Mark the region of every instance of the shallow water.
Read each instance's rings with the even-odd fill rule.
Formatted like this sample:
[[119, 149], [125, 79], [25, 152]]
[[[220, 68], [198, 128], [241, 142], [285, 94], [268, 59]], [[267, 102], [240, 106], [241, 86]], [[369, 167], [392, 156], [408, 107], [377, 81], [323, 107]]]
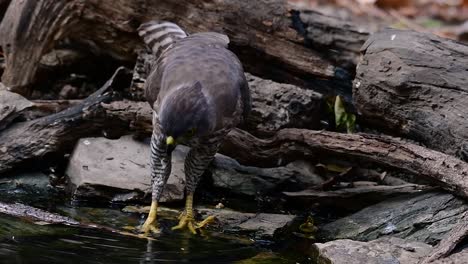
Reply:
[[192, 263], [223, 262], [229, 262], [249, 258], [257, 254], [259, 250], [257, 248], [227, 239], [211, 237], [207, 238], [176, 234], [169, 236], [165, 236], [155, 240], [150, 240], [134, 238], [112, 233], [89, 229], [70, 228], [57, 226], [37, 226], [20, 222], [18, 220], [6, 217], [1, 217], [0, 222], [1, 227], [0, 232], [0, 255], [2, 263], [142, 263], [171, 262], [175, 263], [188, 262]]
[[[161, 225], [166, 231], [154, 240], [142, 239], [98, 229], [72, 227], [61, 225], [43, 225], [43, 223], [34, 223], [29, 220], [0, 215], [0, 263], [179, 263], [310, 263], [306, 256], [282, 249], [269, 241], [256, 241], [247, 237], [241, 237], [235, 234], [223, 234], [222, 232], [206, 231], [204, 235], [193, 236], [185, 232], [171, 232], [169, 227], [176, 224], [176, 220], [171, 218], [161, 219]], [[135, 213], [126, 213], [117, 208], [97, 208], [79, 205], [70, 205], [69, 201], [58, 195], [45, 190], [43, 183], [35, 182], [33, 187], [23, 183], [0, 184], [0, 202], [20, 202], [72, 217], [82, 222], [94, 223], [104, 225], [121, 230], [127, 226], [136, 226], [142, 223], [142, 215]]]

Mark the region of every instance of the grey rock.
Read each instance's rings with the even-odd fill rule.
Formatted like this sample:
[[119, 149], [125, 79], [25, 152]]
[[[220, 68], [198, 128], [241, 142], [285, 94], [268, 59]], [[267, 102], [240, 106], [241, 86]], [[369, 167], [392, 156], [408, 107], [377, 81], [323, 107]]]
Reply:
[[[346, 187], [335, 190], [325, 191], [310, 189], [293, 192], [283, 192], [283, 194], [290, 203], [306, 205], [317, 204], [323, 206], [347, 210], [352, 210], [356, 211], [362, 209], [367, 206], [381, 202], [387, 199], [405, 194], [416, 193], [429, 189], [430, 187], [422, 185], [412, 184], [406, 184], [397, 186], [379, 185], [373, 186], [371, 182], [353, 182], [353, 187]], [[367, 187], [366, 184], [370, 184]]]
[[0, 200], [3, 202], [12, 202], [35, 203], [41, 201], [48, 201], [54, 196], [53, 188], [50, 188], [48, 175], [38, 172], [25, 172], [23, 173], [13, 173], [2, 175], [0, 182]]
[[369, 242], [362, 242], [345, 239], [341, 240], [337, 240], [325, 243], [315, 243], [313, 249], [313, 255], [316, 256], [317, 263], [338, 264], [346, 263], [347, 264], [360, 264], [364, 263], [369, 264], [408, 264], [417, 263], [430, 252], [431, 246], [427, 244], [419, 242], [411, 242], [398, 238], [390, 237], [392, 238], [383, 238]]
[[422, 194], [397, 197], [366, 208], [356, 213], [320, 227], [318, 237], [328, 240], [339, 239], [350, 239], [362, 241], [367, 241], [376, 239], [385, 236], [392, 236], [431, 244], [435, 244], [440, 241], [449, 230], [455, 226], [466, 210], [468, 210], [468, 205], [461, 200], [450, 194], [432, 192]]
[[[119, 201], [130, 199], [141, 199], [145, 193], [150, 192], [150, 183], [151, 185], [149, 158], [150, 154], [149, 144], [134, 140], [131, 136], [125, 136], [117, 140], [112, 140], [104, 138], [86, 138], [79, 140], [71, 157], [66, 173], [69, 178], [74, 195], [78, 198], [95, 197], [103, 197], [110, 200]], [[165, 202], [182, 200], [184, 195], [185, 179], [183, 171], [183, 160], [186, 152], [177, 147], [173, 154], [172, 165], [172, 172], [162, 195], [161, 201]]]
[[296, 190], [304, 188], [304, 186], [320, 184], [324, 181], [320, 176], [316, 174], [307, 162], [301, 161], [291, 163], [284, 167], [266, 168], [262, 168], [243, 166], [233, 159], [223, 155], [217, 154], [210, 169], [213, 181], [215, 187], [227, 189], [234, 193], [254, 196], [252, 195], [263, 194], [275, 190], [288, 188], [292, 190]]
[[49, 182], [49, 178], [46, 174], [39, 172], [27, 172], [23, 173], [11, 175], [7, 175], [1, 182], [4, 189], [11, 189], [9, 188], [15, 189], [19, 186], [29, 187], [38, 190], [44, 190], [48, 188]]
[[258, 214], [248, 213], [243, 213], [226, 209], [202, 209], [197, 210], [204, 217], [208, 215], [212, 215], [216, 217], [220, 227], [225, 231], [240, 232], [254, 235], [255, 237], [265, 239], [271, 239], [276, 233], [289, 225], [293, 221], [295, 217], [294, 215], [273, 214], [262, 213]]

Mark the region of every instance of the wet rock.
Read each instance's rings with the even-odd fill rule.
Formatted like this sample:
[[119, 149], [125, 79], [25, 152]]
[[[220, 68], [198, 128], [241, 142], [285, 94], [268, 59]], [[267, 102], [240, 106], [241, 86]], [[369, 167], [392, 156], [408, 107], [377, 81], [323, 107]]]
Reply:
[[227, 209], [212, 209], [200, 208], [196, 210], [201, 214], [203, 218], [209, 215], [212, 215], [216, 217], [219, 228], [226, 232], [233, 232], [254, 235], [256, 238], [269, 239], [273, 238], [278, 232], [289, 225], [295, 217], [294, 215], [274, 214], [261, 213], [259, 214], [238, 212]]
[[416, 195], [410, 195], [394, 198], [366, 208], [356, 213], [320, 227], [318, 237], [325, 240], [344, 239], [350, 239], [362, 241], [368, 241], [376, 239], [380, 237], [391, 236], [427, 243], [433, 245], [440, 241], [448, 231], [455, 226], [466, 210], [468, 210], [468, 205], [461, 200], [450, 194], [433, 192]]
[[[81, 199], [86, 198], [105, 198], [109, 200], [120, 201], [135, 200], [142, 199], [145, 193], [150, 191], [150, 183], [151, 185], [149, 160], [150, 152], [148, 142], [140, 142], [136, 141], [130, 136], [125, 136], [117, 140], [112, 140], [104, 138], [89, 138], [81, 139], [77, 144], [70, 160], [66, 173], [70, 181], [74, 196]], [[183, 160], [185, 156], [185, 152], [178, 147], [173, 153], [172, 164], [172, 172], [162, 195], [161, 201], [166, 202], [182, 200], [184, 195], [185, 179], [183, 172]], [[148, 200], [152, 195], [147, 195]]]
[[8, 189], [16, 189], [19, 187], [25, 187], [40, 190], [45, 190], [49, 184], [49, 178], [46, 174], [39, 172], [27, 172], [13, 175], [8, 175], [0, 181], [3, 188], [3, 190]]
[[283, 167], [267, 168], [259, 168], [240, 165], [236, 160], [223, 155], [217, 154], [210, 171], [212, 176], [214, 186], [220, 188], [226, 189], [234, 193], [252, 196], [259, 194], [265, 194], [273, 191], [282, 190], [300, 190], [307, 186], [321, 184], [323, 180], [313, 169], [311, 165], [304, 161], [298, 161]]
[[408, 264], [417, 263], [430, 252], [431, 246], [427, 244], [419, 242], [410, 242], [403, 239], [391, 237], [393, 238], [383, 238], [369, 242], [362, 242], [345, 239], [341, 240], [337, 240], [325, 243], [316, 243], [314, 246], [314, 254], [319, 264], [339, 264], [343, 263], [350, 264], [359, 264], [363, 263], [370, 264], [396, 264], [401, 263]]
[[414, 184], [407, 184], [396, 186], [379, 185], [375, 186], [370, 185], [366, 186], [363, 181], [360, 185], [355, 183], [354, 181], [353, 186], [331, 191], [325, 191], [310, 189], [293, 192], [283, 192], [283, 194], [291, 205], [306, 207], [312, 204], [330, 208], [335, 208], [338, 210], [354, 211], [362, 209], [367, 206], [383, 201], [390, 198], [405, 194], [417, 193], [430, 188], [426, 186]]
[[43, 173], [37, 172], [24, 172], [26, 173], [4, 175], [0, 180], [0, 200], [4, 202], [21, 202], [35, 205], [43, 201], [48, 201], [52, 200], [55, 192], [53, 188], [49, 188], [49, 177]]
[[[196, 218], [204, 219], [209, 216], [215, 216], [216, 220], [215, 223], [211, 223], [209, 227], [213, 227], [219, 231], [237, 234], [252, 235], [257, 238], [266, 239], [271, 239], [279, 232], [291, 225], [296, 216], [295, 215], [275, 214], [262, 213], [258, 214], [241, 212], [228, 209], [217, 209], [202, 207], [196, 207], [195, 210], [197, 213]], [[164, 207], [159, 207], [158, 212], [159, 218], [161, 221], [169, 219], [177, 223], [180, 210]], [[150, 211], [150, 206], [127, 206], [122, 209], [123, 212], [130, 213], [142, 213], [146, 214]]]

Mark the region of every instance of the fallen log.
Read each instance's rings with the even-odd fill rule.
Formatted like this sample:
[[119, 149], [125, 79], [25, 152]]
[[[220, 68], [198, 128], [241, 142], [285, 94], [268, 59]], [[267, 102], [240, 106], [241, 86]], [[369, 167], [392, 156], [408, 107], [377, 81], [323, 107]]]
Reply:
[[[244, 131], [235, 128], [228, 136], [220, 151], [221, 153], [234, 158], [243, 164], [268, 167], [275, 166], [306, 157], [311, 157], [317, 159], [321, 157], [333, 157], [350, 159], [363, 164], [373, 163], [382, 166], [404, 171], [435, 182], [443, 188], [455, 194], [468, 198], [468, 163], [446, 154], [436, 151], [393, 137], [367, 134], [347, 134], [325, 131], [317, 131], [301, 129], [282, 129], [269, 139], [259, 139]], [[135, 104], [129, 101], [119, 101], [104, 105], [108, 117], [116, 118], [125, 123], [128, 129], [136, 129], [140, 132], [148, 135], [151, 131], [151, 111], [148, 105], [143, 103]]]
[[6, 128], [13, 120], [19, 116], [25, 111], [33, 106], [34, 104], [25, 98], [18, 94], [9, 91], [4, 87], [0, 87], [0, 131]]
[[388, 29], [372, 35], [362, 48], [363, 56], [358, 66], [353, 93], [356, 108], [361, 115], [361, 120], [386, 131], [416, 140], [433, 149], [468, 160], [468, 90], [466, 83], [468, 79], [468, 46], [453, 41], [428, 34], [392, 29]]
[[[16, 92], [24, 94], [30, 93], [30, 85], [34, 80], [41, 57], [51, 49], [62, 39], [66, 38], [90, 47], [97, 52], [109, 54], [116, 58], [128, 61], [134, 61], [136, 50], [143, 48], [142, 42], [136, 34], [137, 27], [143, 22], [154, 19], [169, 20], [178, 23], [189, 32], [212, 31], [223, 32], [231, 38], [231, 48], [241, 58], [246, 70], [259, 76], [271, 78], [277, 81], [299, 83], [316, 90], [332, 93], [338, 92], [350, 98], [352, 74], [322, 54], [325, 49], [315, 50], [310, 44], [320, 33], [328, 37], [329, 32], [341, 32], [338, 40], [336, 34], [329, 37], [338, 41], [329, 41], [325, 46], [338, 49], [342, 47], [359, 45], [365, 33], [356, 35], [355, 27], [345, 25], [352, 24], [336, 19], [320, 19], [321, 13], [308, 13], [301, 17], [301, 11], [292, 11], [285, 0], [264, 1], [259, 3], [247, 0], [235, 1], [220, 0], [172, 1], [168, 0], [154, 1], [137, 1], [55, 0], [27, 0], [23, 1], [12, 1], [6, 13], [0, 29], [0, 43], [4, 50], [8, 62], [2, 81]], [[342, 58], [353, 65], [354, 54], [352, 59]], [[324, 21], [329, 24], [327, 28], [322, 27]], [[313, 35], [307, 32], [314, 28]]]
[[42, 225], [51, 224], [59, 224], [81, 228], [96, 229], [128, 236], [140, 238], [151, 239], [151, 238], [141, 236], [135, 233], [131, 233], [108, 226], [94, 223], [80, 222], [72, 218], [60, 215], [55, 213], [51, 213], [34, 207], [19, 203], [12, 203], [14, 204], [4, 203], [0, 202], [0, 214], [8, 215], [11, 216], [34, 222], [34, 223]]
[[[100, 134], [104, 127], [104, 123], [100, 118], [104, 118], [104, 113], [102, 112], [101, 103], [109, 102], [114, 96], [113, 90], [117, 91], [130, 82], [130, 76], [124, 68], [119, 68], [108, 82], [99, 89], [80, 104], [55, 114], [29, 121], [12, 124], [0, 134], [0, 173], [10, 170], [22, 162], [38, 159], [49, 153], [62, 152], [73, 147], [74, 143], [80, 138], [94, 134]], [[87, 121], [90, 117], [94, 121]]]
[[9, 4], [10, 4], [11, 0], [0, 0], [0, 22], [1, 22], [5, 13], [7, 9]]
[[22, 218], [26, 218], [34, 221], [38, 221], [45, 222], [51, 224], [79, 225], [79, 222], [73, 219], [67, 217], [52, 213], [39, 209], [33, 207], [18, 203], [11, 204], [5, 203], [0, 202], [0, 214], [4, 214], [16, 217]]

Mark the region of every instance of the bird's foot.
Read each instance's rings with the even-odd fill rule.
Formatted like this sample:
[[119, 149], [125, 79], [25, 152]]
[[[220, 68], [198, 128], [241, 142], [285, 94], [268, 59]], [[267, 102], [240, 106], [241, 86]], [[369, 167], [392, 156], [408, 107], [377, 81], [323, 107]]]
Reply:
[[156, 217], [157, 211], [157, 202], [152, 202], [150, 211], [146, 220], [144, 224], [141, 226], [140, 231], [140, 235], [144, 237], [147, 237], [150, 233], [154, 234], [158, 234], [160, 233], [160, 229], [159, 229]]
[[153, 222], [149, 217], [141, 227], [140, 230], [140, 235], [143, 236], [149, 236], [151, 232], [151, 234], [157, 234], [161, 233], [155, 218]]
[[172, 230], [176, 230], [186, 228], [193, 234], [197, 234], [196, 230], [204, 227], [208, 224], [212, 223], [216, 217], [212, 216], [208, 216], [207, 218], [200, 222], [196, 222], [193, 216], [193, 210], [184, 210], [179, 217], [179, 224], [176, 226], [172, 227]]

